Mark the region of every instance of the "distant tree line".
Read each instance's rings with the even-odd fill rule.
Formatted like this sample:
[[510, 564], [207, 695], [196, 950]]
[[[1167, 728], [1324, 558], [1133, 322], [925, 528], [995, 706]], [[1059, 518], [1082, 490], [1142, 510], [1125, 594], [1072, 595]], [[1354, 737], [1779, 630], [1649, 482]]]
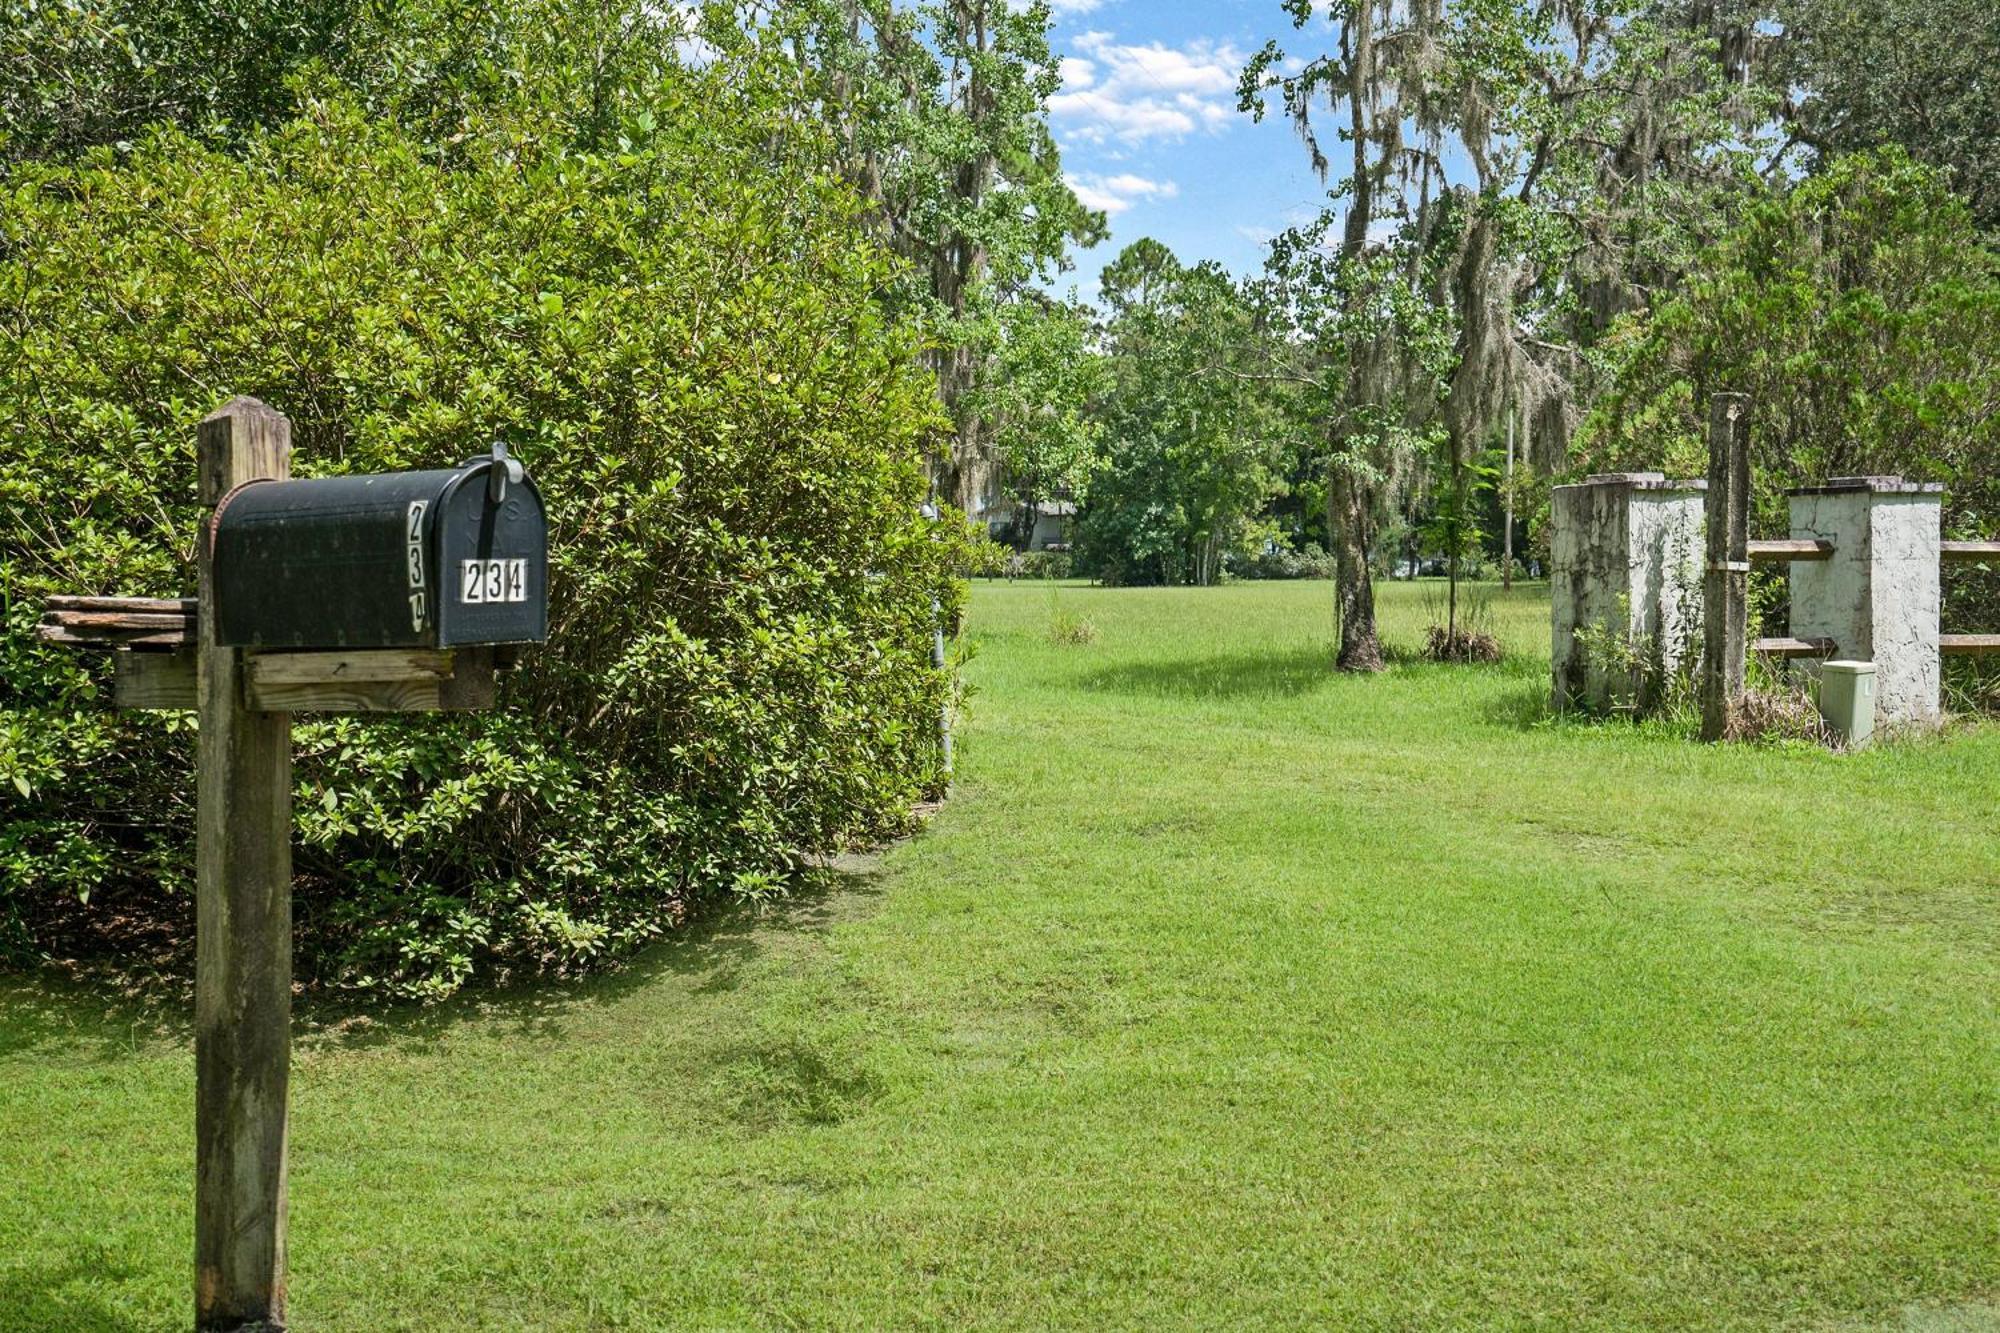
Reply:
[[[1425, 555], [1453, 574], [1498, 557], [1507, 502], [1521, 516], [1516, 549], [1537, 554], [1549, 483], [1608, 466], [1702, 472], [1701, 405], [1717, 389], [1756, 395], [1758, 492], [1772, 526], [1783, 486], [1846, 470], [1899, 471], [1948, 484], [1947, 523], [1960, 535], [1995, 531], [2000, 347], [1994, 256], [2000, 89], [1986, 73], [2000, 48], [2000, 9], [1975, 0], [1551, 1], [1534, 5], [1293, 0], [1281, 7], [1308, 46], [1271, 42], [1243, 71], [1243, 110], [1289, 117], [1330, 190], [1322, 214], [1272, 240], [1263, 271], [1238, 281], [1141, 240], [1106, 268], [1092, 346], [1101, 370], [1072, 379], [1098, 429], [1094, 453], [1068, 456], [1061, 474], [1082, 508], [1074, 529], [1078, 571], [1117, 581], [1204, 583], [1272, 551], [1324, 543], [1334, 579], [1341, 666], [1366, 670], [1381, 663], [1371, 582]], [[2000, 621], [1990, 575], [1956, 570], [1952, 615]], [[1042, 478], [1030, 439], [1011, 457]], [[1510, 436], [1523, 466], [1505, 468]]]

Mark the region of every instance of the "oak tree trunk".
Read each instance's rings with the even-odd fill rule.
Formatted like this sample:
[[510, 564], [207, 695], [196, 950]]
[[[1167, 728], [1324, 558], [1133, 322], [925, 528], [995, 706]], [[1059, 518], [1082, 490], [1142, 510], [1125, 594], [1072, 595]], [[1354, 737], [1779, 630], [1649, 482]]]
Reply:
[[1377, 630], [1367, 546], [1368, 506], [1366, 492], [1350, 467], [1336, 464], [1331, 473], [1329, 489], [1329, 527], [1335, 555], [1335, 583], [1339, 640], [1336, 667], [1344, 671], [1370, 672], [1382, 670], [1384, 662]]

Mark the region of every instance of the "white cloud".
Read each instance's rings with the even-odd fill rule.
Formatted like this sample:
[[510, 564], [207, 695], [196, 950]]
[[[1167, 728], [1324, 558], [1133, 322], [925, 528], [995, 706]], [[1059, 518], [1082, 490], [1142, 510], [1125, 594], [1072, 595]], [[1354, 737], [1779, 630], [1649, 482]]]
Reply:
[[1050, 8], [1057, 16], [1085, 14], [1100, 8], [1105, 0], [1050, 0]]
[[1181, 138], [1199, 129], [1216, 130], [1235, 116], [1235, 88], [1246, 56], [1232, 46], [1199, 39], [1179, 48], [1156, 43], [1120, 44], [1109, 32], [1093, 31], [1079, 35], [1074, 44], [1085, 55], [1063, 57], [1064, 89], [1049, 104], [1057, 123], [1074, 139], [1093, 144]]
[[1178, 195], [1178, 185], [1172, 181], [1157, 181], [1130, 173], [1109, 176], [1081, 174], [1068, 178], [1071, 189], [1086, 207], [1114, 216], [1123, 213], [1141, 200], [1172, 199]]

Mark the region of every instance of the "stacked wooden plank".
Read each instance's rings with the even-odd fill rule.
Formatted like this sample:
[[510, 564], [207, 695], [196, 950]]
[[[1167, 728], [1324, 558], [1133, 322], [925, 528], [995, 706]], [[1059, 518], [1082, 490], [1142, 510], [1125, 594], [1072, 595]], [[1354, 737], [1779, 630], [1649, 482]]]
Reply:
[[35, 633], [47, 642], [84, 646], [159, 649], [183, 648], [195, 642], [197, 605], [194, 599], [120, 597], [57, 596], [49, 598]]

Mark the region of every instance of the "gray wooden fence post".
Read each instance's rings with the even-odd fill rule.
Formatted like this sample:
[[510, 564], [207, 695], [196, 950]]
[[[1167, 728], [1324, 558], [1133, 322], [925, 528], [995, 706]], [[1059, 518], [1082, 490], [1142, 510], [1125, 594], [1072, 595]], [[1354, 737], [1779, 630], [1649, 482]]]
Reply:
[[[245, 707], [243, 651], [217, 646], [217, 603], [210, 548], [212, 524], [205, 522], [198, 541], [197, 702], [198, 706], [196, 1048], [196, 1324], [199, 1329], [283, 1328], [285, 1317], [286, 1166], [291, 979], [291, 715]], [[201, 503], [212, 508], [245, 482], [289, 476], [290, 425], [286, 417], [255, 399], [238, 397], [200, 423], [197, 449]]]
[[1750, 476], [1748, 442], [1750, 398], [1740, 393], [1717, 393], [1710, 399], [1708, 420], [1709, 460], [1707, 501], [1706, 566], [1704, 585], [1704, 650], [1702, 668], [1702, 738], [1711, 741], [1723, 739], [1740, 706], [1745, 687], [1749, 558], [1748, 541]]

